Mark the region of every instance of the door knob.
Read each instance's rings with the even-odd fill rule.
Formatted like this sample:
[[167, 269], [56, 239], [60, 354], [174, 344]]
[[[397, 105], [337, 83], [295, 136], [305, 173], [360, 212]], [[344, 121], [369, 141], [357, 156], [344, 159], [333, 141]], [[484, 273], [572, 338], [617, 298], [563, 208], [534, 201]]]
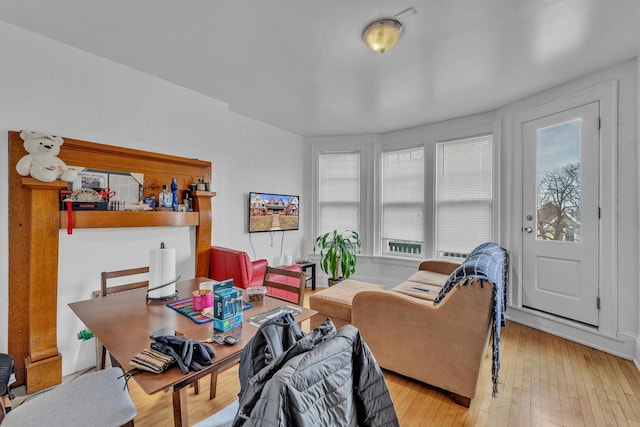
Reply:
[[524, 226], [523, 231], [527, 233], [532, 233], [533, 230], [532, 227], [525, 227]]

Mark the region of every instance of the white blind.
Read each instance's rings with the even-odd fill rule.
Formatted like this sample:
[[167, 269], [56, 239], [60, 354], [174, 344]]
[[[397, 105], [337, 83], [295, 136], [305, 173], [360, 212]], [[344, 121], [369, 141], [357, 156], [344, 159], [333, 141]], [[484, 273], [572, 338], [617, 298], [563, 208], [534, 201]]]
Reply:
[[436, 253], [442, 255], [447, 252], [458, 253], [468, 253], [480, 243], [493, 240], [493, 189], [492, 134], [478, 137], [437, 143], [436, 210]]
[[423, 243], [424, 237], [424, 147], [382, 152], [382, 238], [388, 240], [397, 240]]
[[360, 153], [348, 152], [344, 153], [320, 153], [319, 161], [319, 235], [336, 229], [340, 232], [346, 230], [359, 231], [360, 203]]

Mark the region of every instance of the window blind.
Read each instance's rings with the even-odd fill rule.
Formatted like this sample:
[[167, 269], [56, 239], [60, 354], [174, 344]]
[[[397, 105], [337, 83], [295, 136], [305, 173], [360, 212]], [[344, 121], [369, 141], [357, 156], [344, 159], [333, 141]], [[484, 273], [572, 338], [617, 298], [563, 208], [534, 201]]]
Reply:
[[437, 143], [436, 156], [436, 252], [439, 257], [449, 253], [466, 254], [480, 243], [493, 240], [493, 152], [492, 135], [486, 135], [477, 137]]
[[[417, 254], [421, 254], [421, 246], [424, 240], [424, 147], [406, 149], [382, 152], [382, 244], [383, 252], [403, 252]], [[408, 247], [407, 244], [415, 244]]]
[[319, 157], [319, 235], [334, 230], [342, 231], [346, 230], [359, 231], [360, 205], [360, 154], [352, 152], [342, 153], [321, 153]]

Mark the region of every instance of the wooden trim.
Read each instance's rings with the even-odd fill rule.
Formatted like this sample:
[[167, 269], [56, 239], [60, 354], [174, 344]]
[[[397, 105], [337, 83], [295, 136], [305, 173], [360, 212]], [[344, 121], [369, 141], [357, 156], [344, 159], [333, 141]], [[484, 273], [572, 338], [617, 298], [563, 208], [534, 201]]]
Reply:
[[[33, 388], [48, 386], [61, 382], [61, 356], [58, 352], [56, 324], [57, 316], [58, 240], [59, 230], [67, 228], [67, 211], [60, 212], [58, 191], [67, 185], [62, 180], [49, 183], [19, 176], [14, 167], [26, 153], [18, 131], [9, 131], [9, 142], [9, 298], [8, 352], [15, 357], [16, 386], [27, 383], [28, 392], [37, 391]], [[179, 200], [183, 200], [184, 190], [200, 179], [211, 182], [211, 162], [65, 138], [59, 157], [68, 165], [108, 171], [140, 173], [144, 175], [143, 196], [157, 196], [163, 185], [169, 185], [174, 177], [179, 187]], [[158, 211], [154, 212], [72, 211], [73, 228], [182, 226], [195, 226], [196, 242], [195, 270], [197, 276], [208, 277], [209, 261], [208, 250], [211, 245], [211, 199], [216, 193], [195, 191], [193, 195], [195, 212]], [[35, 379], [35, 375], [44, 378], [44, 382]]]
[[196, 266], [195, 277], [209, 277], [210, 249], [211, 245], [212, 221], [212, 198], [216, 194], [212, 192], [197, 191], [192, 193], [193, 197], [193, 209], [198, 212], [199, 217], [196, 229]]

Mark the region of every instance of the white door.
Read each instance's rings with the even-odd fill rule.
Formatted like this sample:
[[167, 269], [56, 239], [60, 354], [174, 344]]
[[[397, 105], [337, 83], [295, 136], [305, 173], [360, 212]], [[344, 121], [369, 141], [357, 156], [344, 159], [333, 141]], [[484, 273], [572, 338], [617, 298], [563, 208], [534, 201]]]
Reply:
[[599, 102], [584, 105], [523, 123], [523, 251], [523, 306], [591, 325], [598, 326], [599, 249]]

